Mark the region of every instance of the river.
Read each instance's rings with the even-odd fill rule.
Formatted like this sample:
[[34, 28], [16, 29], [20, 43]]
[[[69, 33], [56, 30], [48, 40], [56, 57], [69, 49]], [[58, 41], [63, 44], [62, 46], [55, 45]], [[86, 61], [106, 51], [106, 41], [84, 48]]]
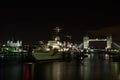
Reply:
[[69, 61], [71, 62], [63, 61], [43, 61], [34, 63], [30, 62], [23, 63], [18, 63], [17, 61], [5, 62], [0, 62], [0, 80], [120, 80], [120, 63], [118, 62], [114, 62], [109, 59], [108, 55], [101, 55], [95, 54], [91, 54], [86, 58], [85, 58], [83, 62]]

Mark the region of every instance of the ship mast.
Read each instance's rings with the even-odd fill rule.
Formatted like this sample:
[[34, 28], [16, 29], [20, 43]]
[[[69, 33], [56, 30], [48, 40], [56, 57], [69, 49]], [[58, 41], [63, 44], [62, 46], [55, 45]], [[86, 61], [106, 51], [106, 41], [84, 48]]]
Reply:
[[72, 36], [68, 35], [66, 36], [64, 36], [71, 40], [72, 38]]
[[62, 29], [58, 26], [59, 27], [54, 28], [53, 30], [55, 31], [55, 35], [54, 40], [56, 41], [60, 41], [60, 35], [59, 34]]

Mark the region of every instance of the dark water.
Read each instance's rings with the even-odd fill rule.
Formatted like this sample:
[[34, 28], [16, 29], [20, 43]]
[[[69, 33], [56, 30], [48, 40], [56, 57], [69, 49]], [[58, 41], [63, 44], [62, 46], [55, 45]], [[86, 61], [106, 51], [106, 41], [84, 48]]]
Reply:
[[89, 57], [85, 59], [83, 63], [73, 61], [69, 62], [62, 62], [58, 61], [52, 62], [51, 61], [47, 62], [31, 63], [18, 63], [14, 61], [14, 62], [5, 63], [3, 62], [0, 63], [0, 80], [120, 80], [120, 63], [118, 62], [113, 62], [109, 59], [107, 55], [100, 55], [92, 54], [88, 56]]

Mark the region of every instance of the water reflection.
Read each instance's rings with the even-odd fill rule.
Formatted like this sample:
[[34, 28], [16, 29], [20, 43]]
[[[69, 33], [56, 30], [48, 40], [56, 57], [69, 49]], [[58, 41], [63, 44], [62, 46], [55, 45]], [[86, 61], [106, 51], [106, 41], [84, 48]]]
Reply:
[[21, 66], [23, 65], [14, 64], [13, 62], [13, 64], [9, 63], [7, 64], [1, 63], [0, 66], [0, 80], [24, 80], [22, 79], [23, 77], [23, 73], [25, 73], [21, 71], [25, 71], [23, 69], [25, 68]]
[[70, 62], [49, 62], [31, 63], [11, 63], [7, 63], [1, 62], [0, 65], [0, 80], [120, 80], [120, 66], [119, 62], [111, 62], [113, 61], [109, 60], [109, 56], [104, 54], [89, 54], [89, 57], [84, 60], [83, 64], [82, 64], [79, 62], [72, 61]]
[[3, 76], [4, 73], [4, 68], [3, 64], [0, 64], [0, 80], [4, 80], [3, 79], [4, 74]]
[[26, 63], [25, 76], [25, 80], [34, 80], [34, 63]]

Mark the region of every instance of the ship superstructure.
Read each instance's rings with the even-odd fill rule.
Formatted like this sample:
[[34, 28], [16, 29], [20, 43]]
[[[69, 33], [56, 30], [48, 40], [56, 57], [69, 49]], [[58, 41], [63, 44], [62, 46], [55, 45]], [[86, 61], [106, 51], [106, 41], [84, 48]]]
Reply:
[[73, 44], [68, 41], [62, 41], [59, 34], [61, 29], [58, 27], [57, 27], [53, 29], [55, 32], [55, 34], [53, 40], [50, 40], [46, 43], [42, 44], [38, 47], [35, 49], [33, 49], [33, 55], [36, 60], [41, 60], [56, 59], [62, 59], [63, 57], [63, 52], [69, 51], [71, 48], [72, 50]]

